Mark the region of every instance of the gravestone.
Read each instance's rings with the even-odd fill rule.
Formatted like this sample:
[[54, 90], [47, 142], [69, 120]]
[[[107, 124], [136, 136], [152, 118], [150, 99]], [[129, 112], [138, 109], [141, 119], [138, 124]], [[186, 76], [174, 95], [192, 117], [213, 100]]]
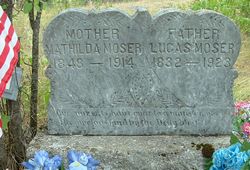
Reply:
[[88, 11], [77, 9], [69, 9], [55, 17], [48, 26], [44, 34], [43, 43], [45, 52], [48, 58], [49, 64], [47, 75], [51, 82], [51, 97], [48, 109], [48, 126], [50, 134], [116, 135], [146, 135], [169, 134], [200, 134], [204, 135], [219, 134], [227, 134], [231, 132], [231, 117], [234, 110], [232, 92], [233, 82], [237, 74], [233, 67], [239, 53], [241, 43], [239, 30], [231, 20], [221, 14], [211, 11], [182, 11], [169, 9], [152, 16], [145, 10], [139, 9], [134, 16], [130, 16], [126, 13], [113, 9], [101, 11]]
[[11, 78], [6, 86], [6, 88], [3, 95], [3, 98], [16, 101], [17, 100], [17, 96], [19, 91], [19, 89], [21, 86], [22, 69], [20, 67], [16, 67], [13, 73]]

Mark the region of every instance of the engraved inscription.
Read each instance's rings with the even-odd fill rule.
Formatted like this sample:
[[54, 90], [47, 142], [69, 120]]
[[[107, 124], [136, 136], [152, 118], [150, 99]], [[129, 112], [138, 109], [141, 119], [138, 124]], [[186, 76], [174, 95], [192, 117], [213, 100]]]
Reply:
[[[191, 118], [197, 116], [212, 115], [216, 115], [216, 112], [209, 112], [203, 113], [205, 112], [182, 111], [159, 111], [155, 110], [147, 111], [149, 110], [139, 111], [126, 111], [122, 110], [114, 111], [115, 110], [109, 111], [92, 111], [70, 112], [61, 110], [57, 112], [60, 115], [65, 115], [74, 117], [77, 121], [75, 126], [82, 126], [83, 125], [87, 126], [100, 127], [130, 127], [137, 128], [146, 127], [144, 128], [151, 127], [167, 127], [174, 130], [179, 127], [183, 127], [196, 126], [198, 127], [199, 121]], [[150, 119], [146, 118], [153, 115], [157, 116], [155, 118], [148, 120]], [[65, 120], [63, 123], [72, 125], [69, 121]], [[113, 118], [112, 120], [104, 118], [112, 116]], [[95, 117], [95, 119], [88, 120], [92, 117]], [[135, 117], [133, 119], [127, 117]], [[165, 116], [165, 119], [160, 117]], [[183, 119], [184, 116], [187, 119]]]
[[221, 43], [217, 42], [209, 43], [193, 43], [187, 42], [175, 43], [171, 42], [165, 43], [160, 42], [158, 43], [150, 43], [150, 47], [151, 51], [152, 54], [156, 54], [161, 53], [159, 54], [166, 53], [185, 53], [183, 54], [190, 53], [215, 53], [213, 54], [220, 53], [234, 53], [234, 46], [236, 46], [232, 43]]
[[143, 51], [142, 50], [141, 44], [133, 42], [128, 42], [130, 43], [73, 43], [53, 44], [49, 44], [45, 45], [45, 49], [48, 54], [54, 54], [67, 55], [65, 54], [72, 55], [83, 55], [83, 54], [87, 55], [98, 54], [96, 55], [107, 54], [139, 54]]
[[134, 16], [113, 9], [96, 12], [76, 9], [70, 9], [54, 18], [45, 31], [43, 41], [44, 50], [49, 62], [49, 66], [46, 73], [51, 82], [51, 97], [48, 109], [48, 129], [50, 134], [114, 135], [150, 135], [173, 134], [193, 134], [198, 135], [221, 134], [231, 133], [230, 124], [223, 124], [219, 122], [230, 122], [233, 109], [232, 85], [237, 73], [233, 67], [239, 54], [240, 44], [240, 34], [239, 30], [232, 21], [220, 14], [211, 11], [189, 12], [174, 10], [168, 10], [160, 12], [153, 17], [145, 10], [139, 9]]
[[133, 57], [120, 57], [119, 56], [112, 58], [110, 57], [109, 59], [110, 67], [116, 68], [120, 68], [129, 67], [133, 68], [134, 64], [133, 59]]
[[118, 40], [119, 38], [119, 29], [115, 28], [87, 28], [85, 29], [78, 28], [74, 29], [66, 29], [65, 34], [66, 38], [69, 39], [74, 39], [72, 40], [81, 39], [85, 39], [106, 40]]
[[199, 59], [193, 60], [193, 61], [177, 57], [177, 58], [168, 57], [164, 57], [158, 56], [160, 57], [153, 57], [153, 64], [159, 68], [165, 67], [168, 68], [178, 68], [186, 66], [198, 66], [206, 68], [217, 68], [226, 67], [230, 67], [232, 66], [232, 62], [230, 58], [224, 58], [226, 59], [219, 58], [215, 58], [211, 57], [207, 58], [205, 57], [201, 59], [197, 58]]
[[220, 30], [215, 28], [183, 28], [185, 29], [179, 28], [168, 28], [170, 29], [166, 30], [168, 37], [169, 38], [173, 38], [190, 39], [200, 39], [204, 40], [211, 39], [219, 39], [220, 35], [219, 34]]

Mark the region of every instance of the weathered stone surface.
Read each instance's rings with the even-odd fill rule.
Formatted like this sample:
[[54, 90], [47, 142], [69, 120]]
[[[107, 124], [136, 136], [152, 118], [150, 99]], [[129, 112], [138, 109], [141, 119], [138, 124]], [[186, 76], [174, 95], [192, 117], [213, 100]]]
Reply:
[[13, 71], [12, 77], [8, 83], [4, 92], [3, 97], [3, 98], [11, 100], [15, 100], [15, 101], [17, 100], [17, 96], [19, 91], [19, 89], [21, 86], [22, 70], [21, 68], [17, 67], [16, 66], [14, 73]]
[[133, 17], [118, 10], [111, 9], [99, 12], [74, 9], [69, 9], [56, 17], [49, 25], [44, 34], [43, 44], [50, 65], [46, 72], [51, 82], [51, 98], [49, 106], [49, 134], [127, 135], [176, 134], [228, 134], [231, 130], [231, 115], [233, 111], [232, 86], [236, 73], [233, 67], [240, 49], [240, 34], [238, 29], [231, 20], [220, 14], [210, 11], [202, 11], [198, 12], [171, 10], [163, 11], [153, 17], [145, 10], [139, 10]]
[[216, 149], [229, 146], [229, 136], [204, 137], [184, 136], [81, 136], [77, 135], [73, 136], [55, 136], [40, 134], [39, 133], [31, 143], [27, 151], [28, 157], [33, 157], [35, 151], [42, 149], [46, 150], [52, 154], [59, 154], [66, 157], [68, 150], [73, 149], [92, 154], [97, 159], [101, 161], [101, 165], [99, 169], [108, 170], [193, 170], [199, 170], [203, 169], [203, 159], [200, 151], [193, 147], [192, 143], [199, 144], [212, 144]]

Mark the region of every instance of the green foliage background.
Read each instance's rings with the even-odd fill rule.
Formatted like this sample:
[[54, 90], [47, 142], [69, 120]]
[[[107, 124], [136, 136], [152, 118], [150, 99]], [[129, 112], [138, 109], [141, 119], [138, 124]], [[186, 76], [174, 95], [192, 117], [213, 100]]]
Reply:
[[192, 5], [192, 9], [194, 10], [205, 9], [214, 10], [219, 12], [227, 16], [235, 21], [240, 27], [242, 32], [249, 33], [250, 31], [250, 0], [198, 0]]

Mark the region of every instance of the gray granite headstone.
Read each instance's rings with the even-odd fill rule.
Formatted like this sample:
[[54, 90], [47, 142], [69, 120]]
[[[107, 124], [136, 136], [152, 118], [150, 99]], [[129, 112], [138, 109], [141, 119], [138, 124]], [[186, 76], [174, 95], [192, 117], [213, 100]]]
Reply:
[[8, 81], [8, 85], [7, 85], [3, 95], [3, 98], [16, 101], [17, 99], [18, 94], [19, 90], [19, 89], [21, 86], [22, 69], [20, 67], [16, 67], [9, 82]]
[[142, 135], [165, 134], [228, 134], [231, 130], [231, 121], [233, 110], [233, 103], [232, 90], [233, 82], [238, 73], [232, 68], [239, 53], [241, 43], [239, 30], [231, 20], [224, 16], [213, 11], [185, 12], [171, 9], [163, 11], [153, 17], [145, 10], [139, 9], [133, 17], [118, 10], [112, 9], [101, 11], [86, 11], [78, 9], [69, 9], [53, 19], [45, 31], [43, 41], [44, 49], [49, 61], [49, 66], [47, 70], [47, 75], [51, 82], [51, 97], [48, 109], [49, 118], [48, 122], [49, 134], [117, 135]]

